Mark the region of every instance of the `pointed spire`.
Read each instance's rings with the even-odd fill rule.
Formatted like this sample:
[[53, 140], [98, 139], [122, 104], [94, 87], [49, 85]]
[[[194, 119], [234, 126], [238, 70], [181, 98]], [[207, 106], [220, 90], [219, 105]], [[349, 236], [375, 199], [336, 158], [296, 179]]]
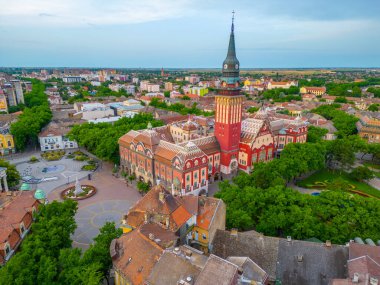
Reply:
[[234, 16], [235, 12], [233, 9], [232, 14], [232, 18], [231, 33], [235, 32], [234, 31]]
[[235, 44], [234, 33], [234, 17], [235, 11], [233, 11], [232, 21], [231, 28], [231, 32], [230, 37], [228, 50], [227, 57], [234, 57], [236, 58]]

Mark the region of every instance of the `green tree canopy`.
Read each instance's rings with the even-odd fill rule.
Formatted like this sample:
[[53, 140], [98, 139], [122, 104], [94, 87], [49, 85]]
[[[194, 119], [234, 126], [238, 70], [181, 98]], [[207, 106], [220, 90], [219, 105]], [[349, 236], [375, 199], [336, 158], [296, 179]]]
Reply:
[[284, 237], [291, 236], [297, 239], [306, 239], [315, 237], [321, 240], [330, 240], [335, 243], [344, 243], [356, 236], [363, 236], [378, 240], [380, 236], [380, 228], [376, 225], [380, 215], [380, 201], [370, 198], [364, 198], [357, 195], [353, 196], [343, 192], [335, 191], [325, 191], [318, 196], [305, 195], [283, 186], [273, 186], [264, 190], [253, 186], [245, 185], [244, 187], [225, 181], [220, 183], [220, 191], [214, 195], [223, 200], [227, 206], [227, 219], [226, 224], [227, 228], [237, 228], [241, 230], [247, 230], [254, 229], [267, 235]]
[[162, 122], [155, 120], [151, 114], [142, 113], [130, 118], [122, 118], [113, 124], [105, 123], [100, 123], [96, 124], [90, 123], [86, 123], [79, 125], [75, 125], [69, 133], [69, 137], [76, 140], [80, 146], [84, 147], [98, 157], [102, 159], [113, 161], [114, 163], [118, 163], [119, 159], [119, 152], [118, 139], [131, 130], [147, 129], [147, 125], [150, 121], [154, 127], [163, 126]]
[[323, 137], [328, 133], [328, 130], [323, 128], [317, 127], [312, 125], [308, 127], [307, 142], [315, 143], [317, 142], [321, 142]]

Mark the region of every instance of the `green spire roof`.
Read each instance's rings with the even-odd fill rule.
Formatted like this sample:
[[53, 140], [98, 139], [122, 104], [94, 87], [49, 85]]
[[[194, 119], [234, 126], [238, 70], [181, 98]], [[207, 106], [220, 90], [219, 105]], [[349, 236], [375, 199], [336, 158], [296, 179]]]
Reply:
[[31, 186], [27, 183], [23, 183], [20, 188], [21, 191], [27, 191], [31, 190]]
[[46, 197], [46, 195], [44, 191], [40, 189], [37, 189], [34, 195], [34, 198], [38, 200], [45, 199]]
[[221, 80], [229, 84], [235, 84], [240, 81], [239, 70], [240, 70], [240, 66], [239, 61], [236, 56], [235, 42], [234, 31], [234, 14], [235, 12], [233, 10], [233, 15], [232, 19], [231, 30], [228, 48], [227, 55], [223, 63], [222, 72], [222, 76]]

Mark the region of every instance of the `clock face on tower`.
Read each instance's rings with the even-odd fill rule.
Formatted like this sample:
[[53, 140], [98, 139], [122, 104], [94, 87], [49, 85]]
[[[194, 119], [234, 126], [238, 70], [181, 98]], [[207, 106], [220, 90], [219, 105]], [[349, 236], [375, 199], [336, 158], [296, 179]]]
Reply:
[[226, 64], [224, 64], [224, 69], [227, 69], [228, 65]]
[[239, 65], [237, 63], [235, 66], [235, 69], [238, 69], [239, 67]]

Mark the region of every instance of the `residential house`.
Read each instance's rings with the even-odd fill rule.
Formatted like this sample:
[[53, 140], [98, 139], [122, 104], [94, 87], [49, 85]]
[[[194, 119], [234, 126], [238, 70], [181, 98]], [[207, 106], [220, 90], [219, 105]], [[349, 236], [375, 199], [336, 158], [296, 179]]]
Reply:
[[0, 266], [5, 264], [8, 261], [18, 248], [30, 229], [33, 220], [33, 216], [38, 210], [38, 206], [40, 203], [34, 196], [34, 191], [14, 191], [10, 192], [0, 192]]
[[380, 246], [360, 244], [353, 242], [349, 242], [349, 258], [347, 262], [348, 272], [348, 278], [334, 279], [330, 281], [329, 285], [378, 285], [380, 280]]
[[279, 284], [328, 285], [330, 280], [336, 278], [345, 278], [347, 273], [346, 263], [348, 259], [348, 248], [344, 245], [334, 245], [330, 242], [322, 243], [307, 241], [294, 240], [290, 237], [285, 238], [281, 238], [265, 236], [254, 231], [242, 232], [218, 230], [213, 241], [212, 253], [222, 258], [228, 258], [228, 256], [247, 256], [268, 274], [269, 282]]

